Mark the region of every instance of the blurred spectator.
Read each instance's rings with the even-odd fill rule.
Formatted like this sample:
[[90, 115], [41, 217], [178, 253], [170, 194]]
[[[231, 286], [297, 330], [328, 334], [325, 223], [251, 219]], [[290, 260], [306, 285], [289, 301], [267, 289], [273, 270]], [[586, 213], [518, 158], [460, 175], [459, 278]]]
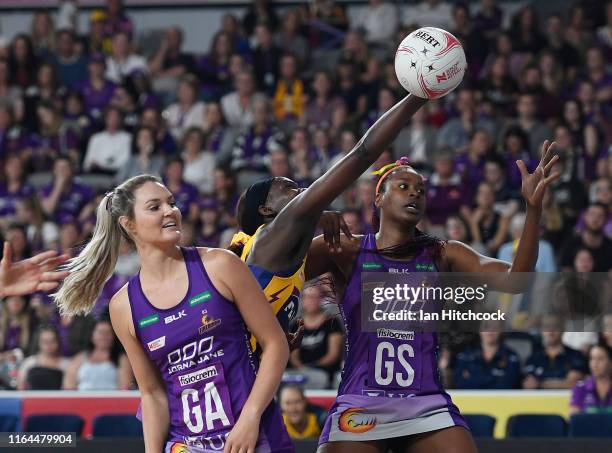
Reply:
[[205, 113], [205, 104], [198, 100], [198, 83], [196, 77], [191, 74], [186, 74], [180, 78], [178, 89], [178, 99], [176, 103], [172, 104], [163, 112], [163, 116], [175, 140], [180, 140], [187, 128], [193, 126], [197, 126], [201, 127], [204, 123]]
[[[19, 296], [13, 296], [7, 298], [0, 308], [0, 351], [5, 352], [20, 349], [23, 354], [27, 353], [29, 350], [32, 332], [35, 327], [35, 319], [32, 313], [30, 312], [26, 298]], [[16, 260], [24, 258], [14, 254]]]
[[528, 389], [551, 389], [572, 388], [578, 380], [582, 379], [587, 369], [586, 360], [581, 353], [562, 344], [562, 321], [557, 315], [549, 314], [543, 317], [540, 329], [542, 337], [542, 349], [534, 351], [527, 360], [524, 372], [526, 376], [523, 382], [523, 388]]
[[88, 34], [83, 38], [84, 52], [89, 55], [100, 53], [101, 54], [106, 54], [110, 53], [112, 48], [110, 39], [106, 34], [105, 26], [107, 19], [107, 13], [101, 10], [93, 10], [89, 15], [89, 23]]
[[343, 4], [338, 4], [332, 0], [315, 0], [309, 3], [309, 19], [314, 25], [309, 28], [309, 40], [311, 48], [330, 48], [337, 44], [337, 40], [343, 36], [342, 32], [347, 30], [349, 25], [345, 8]]
[[612, 254], [612, 241], [605, 236], [603, 230], [608, 218], [608, 207], [600, 203], [596, 203], [589, 206], [584, 215], [585, 228], [583, 232], [567, 239], [566, 240], [560, 252], [560, 265], [563, 270], [570, 270], [577, 251], [584, 248], [590, 251], [593, 257], [594, 263], [593, 272], [606, 272], [612, 268], [612, 264], [609, 258]]
[[106, 11], [107, 15], [105, 23], [105, 31], [108, 36], [116, 35], [119, 33], [124, 33], [130, 40], [133, 36], [134, 30], [134, 26], [132, 21], [126, 13], [125, 8], [123, 4], [123, 0], [107, 0], [107, 7]]
[[230, 60], [233, 50], [231, 37], [223, 31], [218, 31], [213, 38], [209, 53], [203, 57], [197, 62], [197, 66], [201, 85], [202, 93], [207, 101], [213, 98], [217, 98], [226, 93], [231, 89], [230, 65]]
[[596, 37], [599, 44], [602, 48], [604, 52], [606, 61], [610, 61], [612, 58], [612, 3], [608, 2], [606, 9], [606, 24], [599, 27], [596, 31]]
[[102, 54], [94, 53], [89, 58], [88, 70], [89, 74], [89, 78], [82, 85], [79, 89], [83, 97], [86, 111], [94, 120], [101, 120], [102, 114], [109, 103], [115, 90], [116, 86], [112, 81], [105, 79], [105, 58]]
[[257, 86], [269, 95], [273, 94], [276, 84], [278, 75], [279, 63], [283, 51], [275, 45], [273, 41], [273, 37], [269, 27], [263, 24], [258, 24], [255, 30], [256, 46], [253, 51], [253, 68], [257, 82]]
[[228, 128], [219, 103], [217, 102], [210, 102], [206, 105], [204, 123], [202, 127], [204, 134], [204, 149], [211, 152], [216, 155], [217, 159], [222, 160], [221, 155], [225, 155], [230, 154], [236, 134], [236, 130], [231, 130]]
[[495, 125], [490, 119], [478, 116], [474, 94], [472, 90], [462, 88], [457, 92], [455, 105], [458, 113], [458, 117], [449, 120], [439, 129], [436, 142], [439, 149], [446, 147], [458, 152], [466, 149], [472, 131], [479, 129], [483, 130], [491, 134], [495, 134]]
[[135, 71], [139, 70], [148, 71], [147, 63], [144, 57], [133, 52], [130, 41], [130, 36], [125, 32], [118, 32], [112, 36], [112, 52], [106, 61], [106, 77], [110, 80], [116, 83], [120, 83]]
[[71, 361], [64, 375], [63, 389], [87, 391], [96, 390], [113, 390], [128, 389], [132, 381], [131, 370], [127, 357], [121, 352], [119, 343], [114, 334], [110, 321], [101, 318], [95, 325], [86, 350], [76, 355]]
[[544, 38], [540, 32], [537, 10], [531, 5], [527, 5], [520, 10], [512, 19], [511, 32], [511, 36], [515, 49], [520, 52], [536, 54], [544, 47]]
[[178, 26], [168, 27], [166, 31], [159, 48], [152, 59], [149, 63], [149, 70], [155, 81], [155, 90], [168, 92], [176, 90], [178, 85], [178, 79], [186, 73], [193, 72], [195, 64], [193, 56], [189, 53], [184, 52], [182, 48], [184, 38], [182, 29]]
[[553, 14], [548, 17], [547, 22], [546, 31], [548, 48], [553, 54], [556, 59], [565, 70], [568, 77], [571, 81], [575, 78], [580, 62], [580, 55], [577, 49], [568, 43], [563, 18], [560, 14]]
[[252, 72], [244, 70], [238, 75], [235, 85], [235, 91], [225, 95], [221, 99], [220, 103], [223, 114], [229, 126], [239, 128], [244, 128], [250, 126], [253, 121], [253, 104], [257, 96], [255, 92], [255, 81]]
[[62, 117], [61, 113], [53, 103], [48, 101], [39, 102], [36, 110], [39, 126], [37, 131], [30, 134], [27, 145], [27, 148], [23, 150], [23, 156], [28, 158], [29, 164], [32, 169], [36, 171], [46, 171], [51, 167], [54, 159], [58, 156], [66, 156], [72, 161], [74, 165], [78, 164], [81, 158], [78, 148], [78, 140], [74, 131], [68, 128]]
[[288, 153], [282, 148], [278, 148], [273, 150], [269, 153], [267, 161], [267, 165], [268, 171], [271, 177], [281, 177], [291, 179], [298, 179], [298, 183], [300, 182], [299, 179], [294, 177], [289, 161]]
[[298, 76], [297, 58], [291, 54], [284, 54], [280, 61], [279, 79], [276, 85], [273, 101], [274, 115], [278, 121], [296, 120], [302, 117], [304, 113], [305, 101], [304, 85]]
[[299, 34], [300, 18], [297, 10], [290, 10], [287, 11], [283, 20], [281, 29], [276, 36], [275, 43], [283, 52], [294, 54], [298, 61], [298, 66], [302, 66], [306, 63], [308, 55], [308, 45], [304, 37]]
[[517, 118], [511, 124], [511, 126], [518, 126], [528, 136], [529, 150], [539, 161], [539, 152], [542, 144], [546, 139], [551, 139], [552, 135], [551, 130], [537, 118], [537, 107], [535, 95], [528, 93], [520, 93], [516, 103]]
[[[520, 212], [513, 215], [509, 227], [512, 241], [504, 244], [499, 248], [498, 259], [509, 262], [513, 262], [523, 230], [526, 218], [526, 213]], [[555, 261], [554, 252], [551, 244], [541, 238], [538, 242], [538, 256], [535, 268], [535, 272], [556, 272], [557, 268]]]
[[87, 61], [83, 56], [76, 54], [75, 37], [73, 30], [64, 29], [57, 32], [57, 53], [52, 59], [53, 64], [60, 84], [70, 89], [74, 89], [81, 83], [87, 79]]
[[[421, 167], [430, 167], [435, 161], [440, 151], [435, 147], [435, 140], [436, 136], [435, 131], [427, 122], [427, 116], [428, 112], [427, 105], [423, 105], [412, 117], [409, 124], [399, 134], [393, 145], [396, 156], [407, 156], [413, 166]], [[380, 115], [384, 114], [392, 105], [387, 108], [379, 110]], [[390, 92], [387, 90], [381, 90], [380, 93]], [[395, 103], [395, 99], [393, 99], [393, 104]]]
[[248, 9], [243, 19], [243, 26], [247, 36], [249, 36], [256, 32], [256, 26], [261, 25], [265, 25], [270, 31], [275, 31], [278, 25], [278, 18], [273, 7], [268, 0], [254, 0]]
[[332, 83], [330, 75], [325, 71], [318, 71], [314, 74], [311, 86], [312, 93], [306, 105], [304, 116], [302, 119], [304, 124], [311, 130], [316, 127], [321, 128], [329, 127], [331, 123], [332, 112], [334, 108], [340, 101], [337, 97], [333, 96], [331, 92], [332, 88]]
[[167, 155], [170, 155], [176, 152], [176, 142], [172, 135], [168, 130], [166, 123], [162, 117], [160, 110], [154, 107], [147, 107], [142, 111], [141, 118], [141, 126], [148, 127], [156, 131], [156, 140], [161, 151]]
[[267, 154], [272, 150], [279, 147], [284, 140], [284, 134], [270, 121], [270, 107], [267, 101], [263, 99], [258, 99], [254, 102], [253, 109], [253, 125], [240, 134], [236, 139], [234, 147], [232, 151], [231, 168], [238, 175], [238, 184], [240, 188], [248, 187], [251, 183], [265, 175], [267, 171], [265, 163]]
[[0, 102], [6, 106], [6, 108], [11, 108], [11, 116], [15, 115], [16, 119], [21, 119], [24, 113], [23, 110], [22, 89], [18, 86], [11, 82], [11, 75], [10, 73], [11, 63], [5, 59], [0, 58]]
[[83, 209], [94, 197], [93, 190], [89, 187], [78, 183], [74, 181], [73, 169], [70, 160], [65, 157], [58, 157], [55, 161], [53, 167], [53, 181], [50, 185], [43, 186], [40, 192], [41, 202], [44, 213], [51, 219], [57, 222], [67, 219], [77, 219]]
[[484, 174], [485, 164], [487, 156], [491, 151], [491, 137], [486, 130], [476, 129], [470, 135], [466, 152], [457, 152], [454, 162], [455, 171], [461, 176], [461, 180], [474, 190], [474, 186], [483, 180]]
[[[587, 157], [594, 157], [599, 151], [598, 132], [594, 124], [585, 121], [583, 109], [579, 100], [575, 99], [570, 99], [563, 102], [562, 121], [572, 135], [572, 141], [576, 146], [582, 150], [585, 160], [585, 164], [592, 159]], [[591, 179], [594, 173], [594, 168], [587, 168], [585, 171], [587, 177]]]
[[[612, 179], [601, 178], [591, 184], [589, 198], [591, 203], [599, 203], [607, 207], [608, 215], [604, 228], [604, 233], [608, 239], [612, 239]], [[585, 216], [586, 210], [581, 214], [576, 226], [576, 232], [581, 233], [585, 228]]]
[[487, 256], [495, 256], [499, 248], [507, 239], [509, 219], [494, 210], [494, 203], [495, 201], [493, 189], [488, 183], [483, 182], [479, 184], [475, 199], [476, 203], [475, 209], [471, 210], [465, 206], [461, 211], [469, 226], [472, 239], [473, 242], [484, 245], [487, 251]]
[[516, 80], [519, 77], [521, 69], [523, 68], [526, 61], [526, 57], [524, 53], [519, 52], [515, 50], [512, 38], [508, 33], [503, 32], [497, 35], [495, 41], [495, 47], [493, 51], [488, 53], [488, 55], [485, 59], [478, 75], [480, 79], [484, 79], [491, 74], [494, 65], [499, 58], [505, 59], [506, 65], [506, 72]]
[[198, 189], [193, 185], [185, 182], [183, 175], [184, 169], [184, 161], [179, 157], [173, 157], [168, 160], [164, 169], [163, 179], [166, 186], [173, 195], [175, 199], [175, 203], [181, 212], [184, 219], [196, 220], [198, 216], [198, 209], [197, 204], [199, 196]]
[[593, 37], [592, 31], [587, 29], [584, 7], [578, 3], [574, 3], [571, 7], [569, 13], [569, 18], [567, 26], [564, 29], [564, 34], [568, 42], [577, 50], [581, 53], [584, 53], [586, 49], [591, 42]]
[[612, 101], [612, 75], [609, 70], [606, 70], [605, 62], [601, 48], [597, 47], [590, 47], [586, 53], [586, 70], [585, 79], [589, 80], [593, 85], [595, 89], [595, 95], [598, 102], [602, 104]]
[[457, 357], [454, 372], [454, 387], [460, 389], [515, 389], [520, 387], [521, 372], [519, 359], [516, 353], [503, 343], [502, 333], [498, 331], [482, 331], [480, 335], [480, 346], [459, 353]]
[[105, 130], [93, 135], [89, 142], [83, 163], [83, 170], [87, 172], [98, 173], [102, 173], [114, 175], [128, 162], [130, 155], [130, 149], [132, 138], [131, 134], [123, 130], [122, 125], [122, 113], [117, 107], [109, 106], [106, 110], [104, 117], [105, 125]]
[[[196, 186], [201, 193], [209, 194], [213, 192], [214, 186], [215, 155], [210, 151], [204, 149], [204, 135], [202, 130], [197, 127], [191, 127], [185, 133], [183, 139], [183, 150], [181, 154], [185, 166], [183, 176], [185, 181]], [[213, 105], [209, 103], [208, 108]]]
[[524, 162], [529, 172], [533, 172], [537, 166], [538, 160], [532, 157], [529, 149], [529, 145], [527, 135], [519, 126], [512, 126], [505, 131], [501, 145], [501, 156], [505, 163], [504, 172], [505, 176], [508, 180], [508, 187], [516, 191], [520, 190], [522, 182], [520, 171], [515, 161], [521, 160]]
[[33, 338], [33, 342], [35, 346], [34, 353], [23, 361], [19, 370], [17, 390], [60, 390], [61, 388], [63, 374], [66, 370], [69, 364], [69, 360], [61, 355], [59, 333], [52, 325], [43, 325], [36, 332]]
[[37, 114], [37, 109], [39, 102], [54, 103], [61, 96], [65, 93], [65, 88], [59, 88], [54, 66], [51, 64], [43, 62], [38, 68], [36, 83], [25, 90], [23, 98], [24, 111], [23, 116], [23, 123], [26, 128], [30, 130], [38, 130], [39, 126]]
[[487, 252], [484, 246], [480, 243], [473, 242], [470, 236], [468, 226], [465, 220], [461, 216], [453, 215], [446, 220], [444, 237], [449, 240], [459, 241], [468, 244], [479, 253], [486, 254]]
[[599, 344], [591, 347], [589, 353], [589, 364], [590, 376], [585, 379], [580, 381], [573, 387], [570, 405], [570, 414], [582, 412], [589, 413], [609, 413], [612, 409], [612, 350], [607, 344]]
[[226, 167], [216, 167], [214, 174], [214, 195], [219, 203], [221, 215], [221, 221], [226, 225], [234, 226], [236, 223], [234, 215], [239, 195], [237, 191], [236, 180], [234, 174]]
[[517, 211], [522, 203], [522, 198], [519, 190], [514, 189], [510, 187], [506, 179], [506, 173], [502, 160], [493, 155], [487, 158], [484, 168], [484, 176], [483, 181], [489, 184], [493, 190], [495, 199], [494, 209], [499, 212], [507, 216], [511, 215]]
[[218, 202], [213, 197], [201, 197], [198, 203], [199, 212], [198, 227], [195, 233], [195, 238], [194, 245], [201, 247], [219, 247], [220, 237], [222, 229], [219, 221]]
[[34, 52], [31, 38], [25, 34], [18, 34], [13, 40], [10, 48], [9, 61], [11, 83], [15, 84], [23, 90], [35, 82], [35, 78], [39, 61]]
[[32, 18], [30, 30], [30, 34], [34, 51], [37, 56], [44, 59], [46, 58], [55, 51], [56, 39], [53, 20], [49, 11], [45, 10], [35, 12]]
[[232, 13], [225, 13], [221, 19], [221, 30], [228, 34], [232, 42], [233, 48], [241, 55], [246, 55], [250, 54], [250, 49], [248, 39], [244, 37], [243, 33], [237, 18]]
[[58, 227], [54, 222], [47, 220], [42, 208], [41, 203], [37, 197], [33, 195], [16, 201], [16, 217], [19, 222], [27, 226], [27, 238], [28, 242], [31, 246], [33, 254], [46, 250], [54, 249], [57, 245], [59, 234]]
[[482, 34], [477, 31], [471, 17], [469, 7], [465, 2], [454, 3], [452, 12], [453, 20], [453, 25], [450, 31], [461, 43], [464, 48], [467, 60], [469, 73], [465, 77], [472, 80], [478, 73], [487, 53], [487, 45], [483, 45], [482, 40]]
[[329, 163], [328, 157], [325, 153], [321, 153], [311, 147], [309, 141], [309, 135], [306, 129], [297, 126], [292, 132], [289, 144], [290, 149], [289, 152], [291, 163], [295, 178], [302, 184], [308, 185], [316, 178], [325, 172]]
[[496, 4], [496, 0], [482, 0], [479, 10], [476, 14], [474, 20], [474, 26], [476, 31], [480, 34], [482, 34], [485, 40], [490, 46], [493, 40], [498, 34], [501, 28], [503, 19], [503, 10]]
[[368, 6], [363, 8], [354, 23], [350, 25], [355, 29], [364, 31], [366, 39], [369, 44], [379, 44], [387, 46], [390, 44], [398, 27], [399, 20], [399, 16], [395, 6], [382, 0], [370, 0]]
[[13, 223], [8, 225], [8, 226], [4, 232], [6, 236], [5, 240], [10, 244], [14, 261], [21, 261], [31, 256], [31, 250], [27, 238], [26, 226], [18, 223]]
[[13, 218], [17, 209], [17, 203], [25, 198], [33, 195], [36, 190], [25, 182], [26, 176], [23, 166], [22, 161], [18, 156], [13, 154], [6, 157], [4, 161], [4, 168], [3, 177], [0, 183], [0, 225], [5, 224]]
[[431, 234], [441, 235], [448, 218], [453, 215], [459, 212], [460, 207], [468, 202], [465, 188], [461, 181], [459, 174], [453, 171], [453, 158], [451, 154], [447, 152], [436, 157], [434, 161], [434, 171], [428, 181], [426, 214], [430, 229]]
[[132, 137], [131, 150], [131, 154], [127, 162], [121, 166], [116, 176], [117, 184], [121, 184], [124, 181], [134, 176], [142, 174], [151, 174], [161, 176], [164, 161], [159, 152], [156, 141], [155, 132], [153, 129], [146, 127], [139, 127]]
[[300, 348], [291, 352], [290, 363], [298, 372], [310, 377], [309, 385], [315, 385], [316, 370], [322, 371], [328, 375], [328, 381], [320, 383], [326, 387], [330, 384], [333, 374], [339, 370], [342, 353], [343, 332], [336, 318], [330, 316], [322, 309], [323, 297], [321, 284], [314, 284], [304, 289], [301, 296], [304, 326], [304, 335]]
[[482, 84], [482, 91], [485, 98], [490, 101], [498, 112], [507, 114], [513, 106], [515, 95], [518, 87], [515, 81], [509, 72], [509, 62], [504, 56], [497, 56], [494, 60], [486, 77]]
[[283, 419], [289, 435], [292, 439], [318, 439], [321, 432], [321, 427], [318, 422], [317, 415], [307, 410], [307, 401], [301, 388], [295, 385], [284, 385], [280, 391], [279, 403], [283, 414]]
[[422, 0], [419, 4], [409, 9], [405, 7], [404, 22], [406, 25], [429, 26], [437, 27], [447, 30], [450, 28], [452, 21], [451, 19], [452, 11], [451, 5], [446, 0]]

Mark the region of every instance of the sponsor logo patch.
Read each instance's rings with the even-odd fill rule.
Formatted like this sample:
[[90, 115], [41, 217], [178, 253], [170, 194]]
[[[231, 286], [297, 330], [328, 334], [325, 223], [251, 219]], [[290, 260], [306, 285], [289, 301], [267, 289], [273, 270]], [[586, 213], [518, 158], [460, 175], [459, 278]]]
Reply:
[[154, 324], [158, 322], [159, 320], [159, 314], [155, 314], [150, 316], [143, 318], [139, 320], [139, 325], [141, 328], [149, 326]]
[[180, 310], [180, 311], [164, 318], [164, 322], [166, 325], [187, 316], [185, 310]]
[[339, 418], [338, 424], [341, 431], [353, 433], [364, 433], [371, 430], [376, 426], [377, 422], [376, 418], [363, 413], [367, 410], [363, 408], [351, 408], [344, 411]]
[[370, 262], [366, 262], [362, 264], [362, 269], [368, 270], [375, 269], [381, 269], [382, 267], [382, 265], [378, 263]]
[[378, 328], [377, 331], [377, 338], [387, 338], [401, 340], [414, 340], [414, 331], [403, 331], [384, 328]]
[[204, 291], [204, 292], [197, 295], [190, 299], [189, 302], [190, 306], [194, 306], [206, 301], [208, 301], [212, 296], [210, 292], [211, 291]]
[[201, 320], [202, 324], [199, 328], [198, 331], [200, 335], [213, 329], [221, 324], [221, 319], [214, 319], [207, 315], [207, 310], [202, 310], [202, 318]]
[[151, 341], [151, 342], [146, 343], [150, 351], [154, 351], [164, 347], [165, 346], [165, 342], [166, 336], [163, 336]]
[[181, 386], [184, 386], [210, 379], [219, 375], [215, 366], [211, 366], [188, 374], [179, 376], [178, 379]]

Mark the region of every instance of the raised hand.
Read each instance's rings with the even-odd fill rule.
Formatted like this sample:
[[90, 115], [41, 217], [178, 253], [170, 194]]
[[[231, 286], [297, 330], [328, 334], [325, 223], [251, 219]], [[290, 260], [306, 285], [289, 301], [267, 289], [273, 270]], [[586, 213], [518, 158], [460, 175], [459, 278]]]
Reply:
[[55, 268], [70, 259], [68, 255], [63, 255], [57, 256], [57, 252], [53, 251], [43, 252], [32, 257], [15, 263], [12, 262], [12, 251], [9, 243], [4, 241], [3, 257], [0, 263], [0, 296], [4, 297], [16, 295], [23, 295], [39, 291], [49, 291], [56, 288], [62, 280], [69, 275], [69, 271], [54, 271]]
[[353, 236], [348, 225], [345, 221], [341, 213], [337, 211], [324, 211], [321, 215], [318, 225], [323, 231], [324, 240], [331, 252], [338, 252], [342, 251], [341, 244], [341, 231], [350, 239], [353, 239]]
[[519, 160], [516, 163], [521, 174], [522, 182], [521, 193], [526, 202], [529, 207], [541, 208], [543, 200], [547, 187], [560, 176], [559, 172], [550, 174], [552, 168], [559, 157], [553, 153], [556, 143], [545, 140], [542, 146], [541, 158], [539, 164], [531, 175], [528, 171], [526, 165], [523, 161]]

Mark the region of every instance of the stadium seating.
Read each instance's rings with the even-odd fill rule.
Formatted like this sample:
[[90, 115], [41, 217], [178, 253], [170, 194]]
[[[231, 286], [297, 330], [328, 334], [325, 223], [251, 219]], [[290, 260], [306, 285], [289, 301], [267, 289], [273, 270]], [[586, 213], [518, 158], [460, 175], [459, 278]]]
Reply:
[[575, 414], [570, 417], [569, 434], [572, 437], [607, 437], [612, 438], [612, 413], [600, 413], [598, 414]]
[[554, 414], [519, 414], [509, 418], [507, 425], [507, 437], [562, 437], [566, 435], [566, 421], [562, 416]]
[[0, 432], [19, 432], [19, 417], [12, 415], [2, 414], [0, 417]]
[[73, 432], [80, 436], [84, 425], [84, 421], [80, 416], [72, 414], [46, 414], [44, 415], [33, 415], [28, 417], [25, 422], [25, 432]]
[[111, 415], [103, 415], [96, 417], [93, 421], [93, 437], [141, 437], [143, 434], [142, 423], [132, 414], [127, 414], [123, 415], [117, 414]]
[[490, 415], [482, 414], [462, 414], [467, 423], [474, 437], [486, 437], [490, 438], [493, 437], [494, 430], [496, 419]]

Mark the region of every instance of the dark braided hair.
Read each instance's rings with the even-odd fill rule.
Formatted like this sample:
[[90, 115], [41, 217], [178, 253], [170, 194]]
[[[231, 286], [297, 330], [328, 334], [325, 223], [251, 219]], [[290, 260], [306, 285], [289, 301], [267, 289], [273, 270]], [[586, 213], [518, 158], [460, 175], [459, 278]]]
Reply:
[[[371, 251], [386, 257], [394, 259], [404, 258], [408, 256], [415, 256], [421, 253], [424, 249], [429, 249], [432, 258], [435, 262], [441, 257], [442, 251], [446, 243], [443, 239], [425, 233], [416, 228], [414, 236], [403, 243]], [[396, 170], [401, 167], [412, 169], [406, 157], [403, 157], [394, 163], [385, 166], [372, 174], [380, 177], [377, 184], [377, 193], [384, 193], [385, 189], [384, 180]], [[373, 231], [376, 233], [380, 230], [380, 217], [377, 206], [374, 206], [371, 221]]]

